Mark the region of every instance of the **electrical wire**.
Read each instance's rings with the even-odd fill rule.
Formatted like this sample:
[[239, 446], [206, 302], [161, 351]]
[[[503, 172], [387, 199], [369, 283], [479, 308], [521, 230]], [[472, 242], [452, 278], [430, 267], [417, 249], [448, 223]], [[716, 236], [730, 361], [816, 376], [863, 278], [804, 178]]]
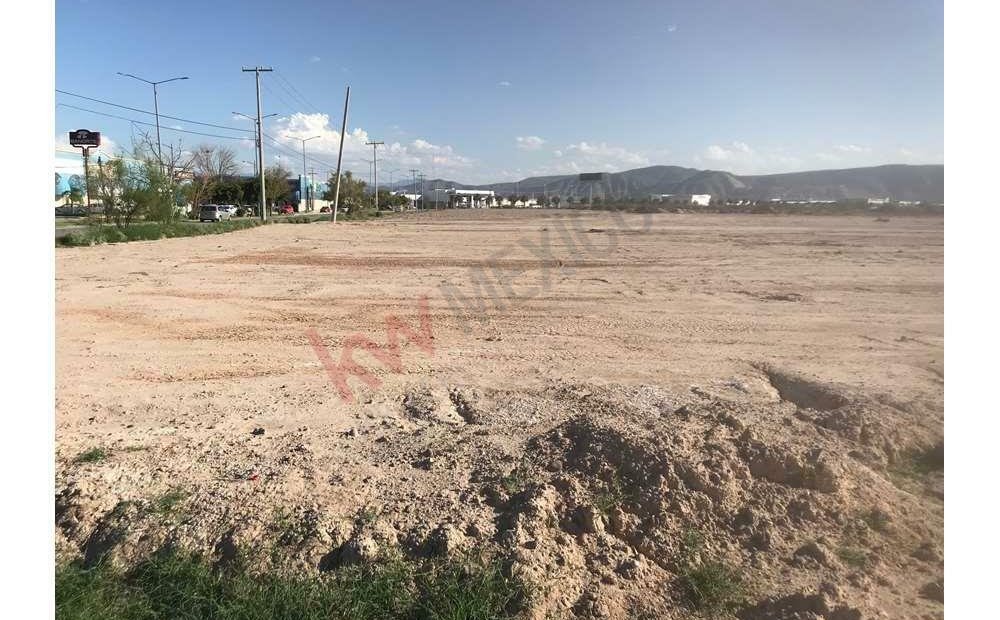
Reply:
[[[122, 120], [155, 128], [156, 124], [147, 122], [89, 109], [64, 103], [57, 103], [57, 105], [108, 117]], [[199, 132], [161, 125], [160, 129], [164, 129], [202, 136], [234, 140], [247, 140], [252, 138], [244, 136], [229, 136]]]
[[[89, 97], [55, 88], [55, 92], [111, 106], [151, 115], [156, 116], [156, 112], [144, 110]], [[196, 121], [168, 115], [160, 113], [158, 117], [199, 125], [218, 128], [245, 133], [251, 131], [246, 129]]]

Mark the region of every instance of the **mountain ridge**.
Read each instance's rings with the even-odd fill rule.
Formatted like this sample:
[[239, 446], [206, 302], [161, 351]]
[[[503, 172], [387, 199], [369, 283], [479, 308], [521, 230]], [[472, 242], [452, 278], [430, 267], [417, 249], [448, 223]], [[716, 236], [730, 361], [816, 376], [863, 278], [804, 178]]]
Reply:
[[[839, 200], [889, 197], [895, 200], [918, 201], [939, 203], [944, 201], [944, 164], [886, 164], [877, 166], [818, 170], [760, 175], [739, 175], [723, 170], [704, 170], [666, 165], [650, 166], [606, 174], [602, 181], [593, 182], [594, 196], [613, 199], [642, 198], [654, 194], [711, 194], [714, 199], [785, 200]], [[468, 189], [491, 189], [503, 196], [541, 194], [580, 198], [589, 195], [590, 183], [579, 181], [578, 174], [530, 177], [514, 182], [467, 184], [445, 179], [426, 180], [424, 186], [427, 190], [447, 188]], [[411, 183], [400, 187], [401, 191], [413, 192], [415, 186]]]

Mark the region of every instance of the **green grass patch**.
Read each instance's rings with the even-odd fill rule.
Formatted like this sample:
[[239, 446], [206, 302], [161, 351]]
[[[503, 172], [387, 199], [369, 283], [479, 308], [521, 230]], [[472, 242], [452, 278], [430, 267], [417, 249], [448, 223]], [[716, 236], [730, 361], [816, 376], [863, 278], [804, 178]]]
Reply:
[[939, 442], [933, 446], [925, 448], [911, 449], [900, 454], [888, 467], [889, 474], [897, 483], [907, 480], [920, 480], [930, 474], [944, 471], [944, 453], [943, 442]]
[[874, 531], [882, 533], [886, 532], [889, 528], [890, 518], [885, 512], [876, 508], [873, 508], [862, 514], [861, 519]]
[[842, 547], [837, 550], [837, 555], [844, 563], [853, 568], [858, 569], [862, 569], [866, 567], [868, 563], [868, 559], [867, 554], [864, 550], [853, 547]]
[[133, 241], [155, 240], [167, 238], [186, 237], [223, 233], [252, 228], [262, 224], [257, 218], [245, 218], [208, 223], [181, 221], [165, 224], [154, 222], [143, 222], [135, 223], [123, 230], [109, 224], [91, 226], [86, 230], [72, 232], [64, 236], [56, 238], [56, 244], [63, 246], [87, 246], [105, 243], [119, 243]]
[[721, 561], [703, 561], [704, 537], [700, 531], [688, 527], [682, 534], [680, 555], [678, 559], [680, 582], [688, 604], [694, 609], [708, 616], [713, 616], [732, 611], [746, 604], [747, 592], [743, 579], [737, 570]]
[[745, 605], [746, 599], [745, 587], [738, 572], [724, 563], [712, 561], [685, 568], [680, 576], [688, 601], [694, 609], [711, 616], [731, 611]]
[[110, 454], [105, 448], [95, 447], [81, 453], [73, 459], [75, 463], [93, 463], [102, 461], [108, 458]]
[[396, 558], [373, 564], [347, 567], [313, 578], [253, 573], [240, 564], [217, 570], [198, 557], [177, 553], [162, 553], [123, 573], [105, 564], [88, 569], [76, 563], [59, 567], [56, 572], [56, 619], [61, 620], [177, 620], [291, 620], [370, 619], [483, 620], [515, 617], [530, 592], [522, 583], [506, 576], [497, 563], [472, 560], [415, 564]]
[[153, 510], [160, 515], [167, 516], [174, 514], [177, 510], [180, 503], [187, 498], [187, 493], [179, 489], [171, 489], [153, 499], [151, 505]]

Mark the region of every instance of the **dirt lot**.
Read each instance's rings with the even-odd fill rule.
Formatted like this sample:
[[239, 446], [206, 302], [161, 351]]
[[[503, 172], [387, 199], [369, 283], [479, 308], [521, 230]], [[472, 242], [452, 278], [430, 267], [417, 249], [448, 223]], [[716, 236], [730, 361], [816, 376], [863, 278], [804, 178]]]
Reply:
[[178, 544], [221, 559], [248, 552], [283, 570], [318, 572], [398, 549], [411, 556], [451, 555], [479, 549], [502, 556], [516, 572], [540, 586], [528, 612], [536, 616], [689, 617], [691, 566], [728, 565], [749, 587], [734, 613], [744, 618], [943, 618], [943, 222], [940, 218], [802, 217], [671, 214], [614, 216], [597, 212], [437, 211], [363, 223], [278, 225], [217, 236], [56, 250], [57, 347], [56, 512], [60, 553], [95, 559], [106, 553], [126, 564], [166, 544]]

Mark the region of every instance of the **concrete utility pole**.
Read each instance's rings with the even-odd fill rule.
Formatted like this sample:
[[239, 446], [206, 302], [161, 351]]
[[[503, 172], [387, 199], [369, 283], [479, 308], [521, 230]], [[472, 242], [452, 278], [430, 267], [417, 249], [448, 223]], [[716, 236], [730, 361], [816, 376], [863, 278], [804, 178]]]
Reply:
[[265, 167], [265, 162], [263, 150], [262, 133], [262, 108], [260, 88], [260, 72], [271, 72], [274, 69], [258, 66], [250, 69], [243, 67], [242, 72], [255, 72], [257, 107], [256, 125], [257, 127], [257, 146], [259, 166], [260, 192], [260, 217], [263, 222], [267, 221], [265, 177], [264, 171]]
[[420, 185], [421, 193], [420, 191], [421, 201], [422, 208], [426, 208], [425, 183], [425, 175], [422, 173], [417, 176], [420, 180]]
[[[411, 187], [412, 195], [416, 196], [416, 176], [419, 171], [416, 169], [410, 169], [412, 177], [412, 182]], [[416, 198], [413, 199], [413, 206], [415, 210], [417, 208], [416, 203]]]
[[310, 178], [308, 189], [309, 189], [309, 200], [307, 205], [310, 212], [314, 210], [315, 206], [314, 188], [315, 186], [315, 168], [311, 169], [309, 174]]
[[157, 85], [173, 81], [190, 79], [187, 77], [177, 77], [159, 81], [150, 81], [134, 75], [120, 72], [116, 74], [126, 77], [130, 77], [152, 85], [154, 93], [154, 113], [156, 121], [157, 147], [157, 152], [158, 160], [162, 170], [162, 151], [160, 135], [160, 129], [158, 111], [158, 98]]
[[374, 202], [375, 210], [378, 211], [378, 202], [377, 169], [377, 147], [385, 143], [382, 141], [371, 141], [365, 143], [373, 147], [373, 176]]
[[337, 164], [334, 201], [332, 212], [332, 222], [336, 222], [339, 203], [339, 195], [341, 175], [341, 168], [343, 147], [347, 121], [349, 101], [350, 97], [350, 86], [347, 86], [346, 93], [343, 117], [342, 128], [340, 135], [340, 141]]
[[[257, 176], [259, 168], [257, 143], [255, 141], [254, 152], [254, 176]], [[258, 119], [253, 116], [238, 112], [233, 112], [234, 115], [241, 116], [248, 119], [254, 123], [255, 132], [257, 129]], [[266, 118], [278, 116], [277, 112], [263, 116]], [[255, 136], [255, 140], [259, 141], [260, 137], [259, 134]]]

